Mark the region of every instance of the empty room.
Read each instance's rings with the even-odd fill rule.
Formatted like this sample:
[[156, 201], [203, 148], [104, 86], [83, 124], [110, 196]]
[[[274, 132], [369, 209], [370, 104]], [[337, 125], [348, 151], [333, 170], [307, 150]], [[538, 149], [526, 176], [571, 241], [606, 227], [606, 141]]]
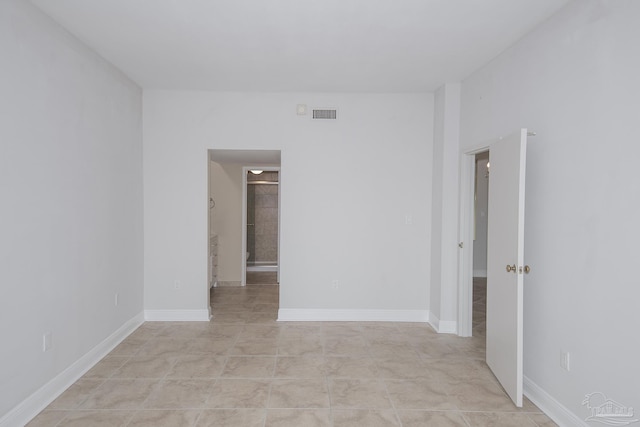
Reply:
[[640, 2], [633, 0], [394, 0], [258, 1], [4, 0], [0, 2], [0, 242], [0, 427], [75, 426], [545, 426], [640, 425], [637, 313], [640, 285], [632, 269], [638, 256], [640, 191], [635, 171], [640, 152], [635, 126], [640, 120]]

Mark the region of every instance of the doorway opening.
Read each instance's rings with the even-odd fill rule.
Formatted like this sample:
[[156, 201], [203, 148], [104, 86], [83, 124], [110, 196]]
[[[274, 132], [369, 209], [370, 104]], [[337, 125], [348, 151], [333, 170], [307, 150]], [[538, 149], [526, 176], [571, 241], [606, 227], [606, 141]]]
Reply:
[[[207, 296], [211, 315], [216, 311], [219, 315], [226, 309], [239, 308], [220, 306], [228, 299], [217, 300], [213, 293], [224, 288], [226, 294], [254, 292], [243, 288], [246, 282], [246, 173], [249, 168], [270, 171], [274, 170], [280, 172], [281, 162], [281, 150], [249, 150], [209, 149], [207, 155], [208, 165], [208, 271]], [[269, 291], [279, 295], [279, 287], [275, 287]], [[280, 206], [281, 195], [279, 190], [278, 199], [278, 206]], [[280, 264], [278, 256], [278, 270]]]
[[466, 337], [475, 336], [484, 337], [486, 329], [486, 299], [487, 253], [488, 191], [490, 170], [488, 146], [485, 146], [463, 154], [462, 161], [460, 217], [460, 235], [462, 243], [462, 261], [459, 266], [459, 294], [458, 315], [459, 335]]
[[484, 337], [486, 333], [487, 269], [487, 246], [488, 210], [488, 194], [490, 173], [489, 152], [485, 151], [475, 155], [474, 192], [474, 235], [472, 257], [473, 270], [472, 287], [472, 336]]
[[243, 237], [245, 259], [243, 265], [243, 285], [250, 284], [279, 284], [279, 255], [280, 193], [279, 189], [280, 177], [280, 168], [243, 167], [244, 180]]

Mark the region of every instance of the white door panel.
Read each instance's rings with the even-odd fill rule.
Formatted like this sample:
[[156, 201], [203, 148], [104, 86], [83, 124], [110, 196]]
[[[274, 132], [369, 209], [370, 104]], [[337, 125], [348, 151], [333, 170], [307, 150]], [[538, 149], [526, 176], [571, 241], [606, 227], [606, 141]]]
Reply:
[[[487, 281], [486, 362], [518, 408], [522, 406], [523, 368], [523, 292], [524, 258], [524, 209], [527, 130], [523, 129], [490, 145], [490, 157], [488, 221]], [[513, 271], [507, 271], [507, 266], [512, 266]]]

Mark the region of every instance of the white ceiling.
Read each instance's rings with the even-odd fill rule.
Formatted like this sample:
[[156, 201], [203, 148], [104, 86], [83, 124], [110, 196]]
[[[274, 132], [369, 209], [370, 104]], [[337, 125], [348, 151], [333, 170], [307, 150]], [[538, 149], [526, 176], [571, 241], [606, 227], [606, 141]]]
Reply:
[[239, 91], [377, 92], [431, 92], [445, 82], [459, 81], [486, 63], [564, 5], [569, 0], [30, 0], [143, 87], [157, 89]]

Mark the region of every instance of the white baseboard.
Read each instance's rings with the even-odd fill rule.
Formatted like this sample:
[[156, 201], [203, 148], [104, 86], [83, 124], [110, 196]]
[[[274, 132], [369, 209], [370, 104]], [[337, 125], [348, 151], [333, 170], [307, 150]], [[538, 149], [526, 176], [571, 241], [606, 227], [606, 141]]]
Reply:
[[530, 400], [557, 424], [561, 427], [587, 427], [586, 423], [558, 401], [552, 396], [539, 386], [524, 375], [523, 382], [524, 395]]
[[128, 321], [108, 337], [71, 365], [15, 407], [0, 419], [0, 427], [8, 427], [23, 426], [31, 420], [110, 352], [144, 322], [143, 314], [140, 313]]
[[475, 270], [474, 268], [473, 273], [473, 277], [486, 278], [487, 276], [487, 271], [485, 270]]
[[429, 312], [429, 322], [438, 333], [457, 334], [457, 321], [446, 321], [440, 320], [433, 312]]
[[358, 310], [336, 309], [279, 309], [278, 314], [278, 321], [364, 321], [405, 322], [428, 322], [429, 314], [428, 310]]
[[208, 322], [210, 319], [209, 309], [204, 309], [200, 310], [144, 310], [144, 321], [204, 321]]

